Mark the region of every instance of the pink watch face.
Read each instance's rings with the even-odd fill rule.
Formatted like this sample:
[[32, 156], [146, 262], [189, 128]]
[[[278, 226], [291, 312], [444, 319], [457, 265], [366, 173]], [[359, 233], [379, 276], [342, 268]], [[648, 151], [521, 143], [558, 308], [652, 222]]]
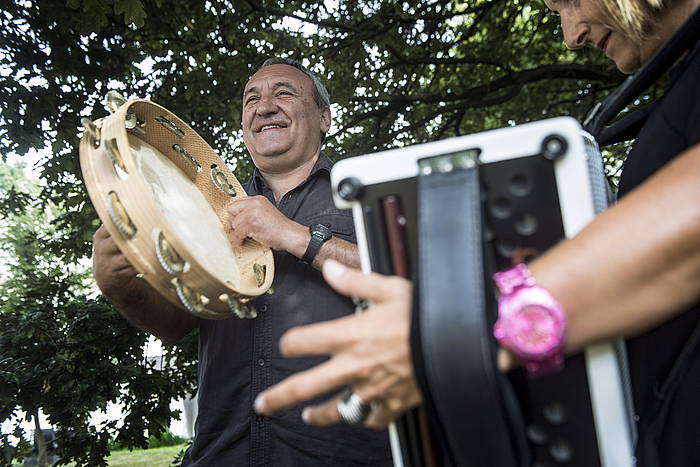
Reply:
[[548, 308], [536, 305], [530, 305], [523, 308], [517, 313], [511, 315], [507, 325], [506, 339], [523, 354], [535, 356], [541, 358], [553, 352], [557, 351], [561, 344], [561, 336], [563, 329], [560, 319]]

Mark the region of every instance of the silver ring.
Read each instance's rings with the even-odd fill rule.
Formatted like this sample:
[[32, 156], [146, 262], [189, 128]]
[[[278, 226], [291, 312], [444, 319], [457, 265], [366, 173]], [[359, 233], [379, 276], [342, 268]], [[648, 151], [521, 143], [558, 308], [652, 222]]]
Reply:
[[354, 425], [358, 425], [363, 424], [371, 412], [372, 409], [370, 404], [365, 403], [357, 394], [348, 389], [342, 393], [337, 403], [337, 409], [340, 415], [341, 420], [347, 424]]

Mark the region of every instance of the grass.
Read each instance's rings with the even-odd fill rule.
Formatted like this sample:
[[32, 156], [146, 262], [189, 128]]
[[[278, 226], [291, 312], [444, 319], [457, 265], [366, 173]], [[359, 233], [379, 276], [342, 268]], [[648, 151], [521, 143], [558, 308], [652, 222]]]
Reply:
[[126, 450], [116, 451], [112, 452], [108, 459], [108, 465], [111, 467], [169, 467], [173, 459], [182, 449], [184, 445], [172, 446], [130, 451]]
[[[107, 460], [109, 467], [170, 467], [172, 461], [185, 445], [172, 446], [147, 449], [136, 449], [132, 451], [125, 450], [113, 451]], [[71, 463], [68, 467], [76, 465]]]

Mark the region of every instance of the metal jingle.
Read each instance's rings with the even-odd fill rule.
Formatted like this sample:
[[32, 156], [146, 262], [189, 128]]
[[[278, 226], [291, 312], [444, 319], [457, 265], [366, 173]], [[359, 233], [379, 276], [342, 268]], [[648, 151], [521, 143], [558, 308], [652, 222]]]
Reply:
[[180, 145], [176, 143], [171, 147], [194, 167], [197, 172], [201, 172], [202, 168], [198, 161], [185, 148]]
[[125, 166], [124, 162], [118, 147], [117, 141], [113, 137], [113, 139], [103, 141], [105, 151], [116, 168], [121, 169], [124, 173], [128, 173]]
[[165, 128], [180, 137], [184, 137], [185, 135], [184, 131], [181, 129], [173, 122], [164, 116], [160, 115], [155, 117], [155, 120], [161, 124]]
[[184, 284], [179, 278], [176, 277], [171, 280], [175, 288], [176, 293], [180, 301], [185, 308], [185, 309], [194, 314], [209, 313], [215, 314], [216, 313], [205, 308], [206, 303], [208, 303], [208, 298]]
[[113, 114], [117, 112], [119, 108], [127, 102], [126, 98], [118, 92], [114, 90], [110, 90], [106, 95], [105, 99], [104, 104], [108, 111]]
[[210, 174], [212, 182], [216, 188], [228, 195], [233, 197], [237, 196], [236, 190], [232, 184], [230, 184], [226, 175], [215, 163], [211, 167]]
[[255, 263], [253, 265], [253, 269], [256, 282], [258, 286], [259, 287], [263, 285], [265, 281], [266, 273], [266, 265], [262, 265]]
[[219, 296], [219, 300], [227, 304], [230, 311], [238, 317], [242, 319], [252, 319], [257, 317], [257, 311], [252, 306], [244, 304], [250, 301], [251, 297], [237, 296], [232, 297], [228, 294], [224, 293]]
[[230, 310], [238, 317], [242, 319], [253, 319], [257, 317], [257, 311], [251, 306], [246, 304], [240, 303], [237, 299], [233, 299], [228, 302]]
[[113, 223], [119, 232], [127, 238], [132, 238], [137, 233], [137, 229], [131, 220], [126, 210], [115, 191], [110, 191], [108, 194], [107, 211]]
[[127, 111], [127, 112], [124, 123], [125, 123], [125, 128], [128, 129], [136, 129], [138, 124], [138, 120], [134, 112], [132, 111]]
[[160, 230], [156, 229], [158, 233], [154, 235], [155, 239], [155, 249], [158, 260], [163, 269], [168, 273], [172, 275], [178, 275], [187, 270], [187, 263], [171, 245]]
[[[109, 90], [105, 98], [104, 104], [108, 111], [112, 114], [116, 113], [123, 105], [127, 103], [127, 99], [118, 92], [114, 90]], [[128, 110], [124, 122], [125, 128], [130, 129], [135, 129], [139, 123], [134, 111]]]
[[93, 121], [86, 117], [80, 118], [84, 129], [88, 136], [91, 140], [94, 147], [98, 148], [100, 144], [101, 131]]

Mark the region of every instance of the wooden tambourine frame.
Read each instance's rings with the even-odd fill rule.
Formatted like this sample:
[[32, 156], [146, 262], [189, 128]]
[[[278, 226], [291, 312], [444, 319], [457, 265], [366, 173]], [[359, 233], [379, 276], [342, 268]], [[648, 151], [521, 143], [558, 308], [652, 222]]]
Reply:
[[[202, 194], [221, 222], [227, 236], [230, 232], [226, 207], [232, 200], [247, 196], [242, 186], [216, 152], [188, 125], [168, 110], [148, 100], [136, 99], [127, 102], [108, 95], [108, 107], [113, 111], [111, 115], [93, 122], [83, 119], [85, 130], [80, 143], [80, 162], [88, 193], [100, 218], [122, 252], [147, 282], [172, 303], [199, 317], [211, 319], [221, 319], [236, 315], [242, 318], [254, 318], [257, 312], [246, 302], [270, 289], [273, 280], [274, 266], [272, 251], [251, 239], [246, 239], [243, 245], [232, 249], [240, 274], [238, 284], [216, 277], [194, 255], [168, 222], [138, 166], [134, 154], [135, 137], [153, 147], [178, 167]], [[207, 232], [202, 232], [202, 242], [207, 242]]]

